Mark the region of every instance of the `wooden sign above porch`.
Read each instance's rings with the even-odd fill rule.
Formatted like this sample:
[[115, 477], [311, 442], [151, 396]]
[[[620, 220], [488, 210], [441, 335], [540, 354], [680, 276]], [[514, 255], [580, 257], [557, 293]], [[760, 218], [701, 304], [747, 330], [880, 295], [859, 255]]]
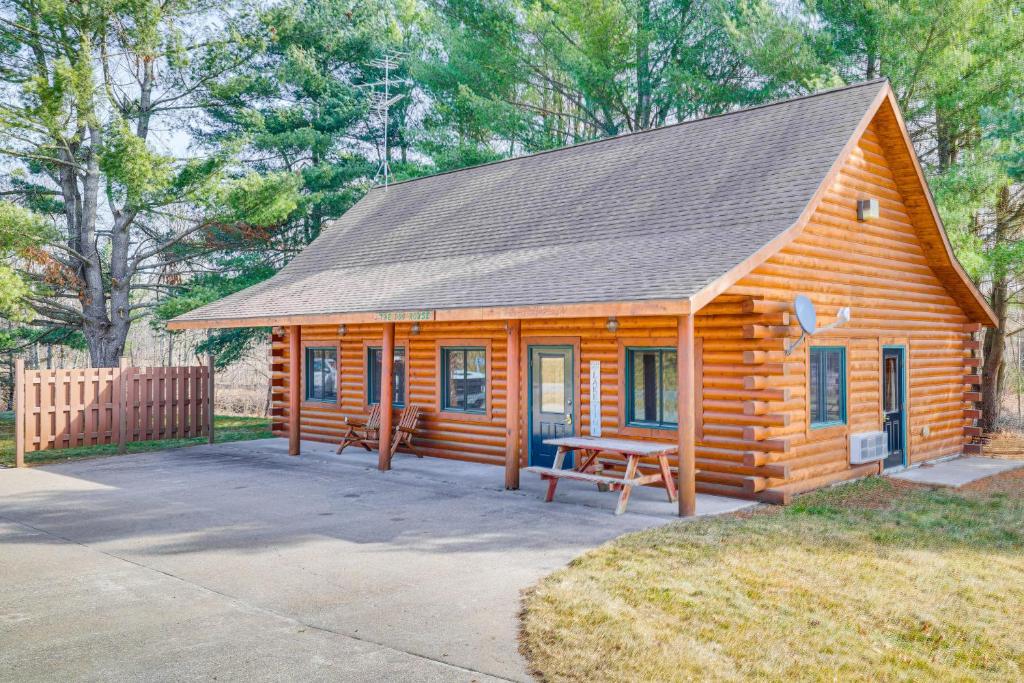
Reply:
[[435, 320], [435, 312], [432, 310], [421, 310], [419, 311], [380, 311], [375, 314], [378, 321], [385, 322], [424, 321]]

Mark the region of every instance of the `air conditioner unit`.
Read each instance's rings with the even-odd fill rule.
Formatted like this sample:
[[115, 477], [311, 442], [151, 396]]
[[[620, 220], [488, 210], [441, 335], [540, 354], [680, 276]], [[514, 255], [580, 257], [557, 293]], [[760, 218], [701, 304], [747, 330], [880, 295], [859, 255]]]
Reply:
[[888, 454], [887, 437], [885, 431], [874, 431], [850, 435], [850, 464], [857, 465], [873, 462], [884, 459]]

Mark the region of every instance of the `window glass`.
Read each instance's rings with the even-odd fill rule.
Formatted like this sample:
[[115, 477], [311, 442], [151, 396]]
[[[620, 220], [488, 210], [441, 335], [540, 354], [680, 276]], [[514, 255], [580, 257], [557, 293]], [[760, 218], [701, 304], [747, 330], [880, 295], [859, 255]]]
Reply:
[[678, 374], [677, 351], [663, 351], [661, 355], [662, 365], [660, 374], [662, 383], [661, 400], [661, 414], [660, 421], [667, 424], [678, 424]]
[[541, 411], [547, 413], [561, 414], [566, 412], [565, 397], [565, 360], [563, 356], [549, 356], [541, 355], [540, 361], [541, 369]]
[[[379, 404], [380, 396], [382, 364], [382, 349], [378, 347], [370, 347], [368, 351], [367, 366], [367, 400], [370, 405]], [[405, 384], [406, 379], [405, 364], [405, 348], [397, 346], [394, 349], [393, 372], [393, 405], [399, 407], [404, 406], [406, 389]]]
[[809, 375], [811, 426], [816, 427], [845, 423], [845, 349], [841, 347], [811, 347], [809, 359]]
[[901, 378], [899, 376], [899, 359], [892, 356], [887, 356], [884, 360], [884, 371], [885, 375], [884, 384], [885, 388], [884, 407], [884, 412], [895, 412], [900, 410], [899, 401], [899, 383]]
[[442, 393], [442, 407], [446, 410], [481, 413], [486, 412], [486, 384], [487, 380], [486, 353], [485, 348], [467, 347], [450, 347], [442, 349], [442, 366], [444, 370]]
[[627, 349], [627, 394], [630, 398], [628, 406], [628, 423], [646, 426], [674, 428], [678, 425], [678, 394], [677, 351], [673, 349]]
[[306, 386], [306, 400], [314, 401], [333, 402], [337, 400], [337, 353], [335, 347], [308, 347], [305, 354], [306, 366], [305, 380]]

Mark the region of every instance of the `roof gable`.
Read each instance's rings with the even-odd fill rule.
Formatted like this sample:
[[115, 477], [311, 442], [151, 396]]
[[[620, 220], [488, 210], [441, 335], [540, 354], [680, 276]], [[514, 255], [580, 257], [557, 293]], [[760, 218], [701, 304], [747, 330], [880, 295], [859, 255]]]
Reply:
[[989, 326], [998, 326], [998, 321], [991, 307], [963, 269], [953, 251], [919, 161], [917, 157], [894, 95], [888, 87], [888, 95], [878, 108], [875, 120], [880, 137], [885, 141], [890, 168], [932, 269], [972, 321]]
[[953, 252], [907, 130], [891, 87], [885, 81], [885, 86], [865, 113], [861, 123], [848, 141], [846, 146], [822, 181], [813, 199], [808, 203], [800, 217], [791, 227], [700, 292], [691, 302], [694, 310], [700, 309], [798, 238], [817, 209], [824, 194], [831, 187], [850, 158], [868, 126], [873, 125], [884, 143], [888, 165], [931, 269], [972, 321], [991, 326], [998, 325], [995, 315], [982, 295], [963, 269]]

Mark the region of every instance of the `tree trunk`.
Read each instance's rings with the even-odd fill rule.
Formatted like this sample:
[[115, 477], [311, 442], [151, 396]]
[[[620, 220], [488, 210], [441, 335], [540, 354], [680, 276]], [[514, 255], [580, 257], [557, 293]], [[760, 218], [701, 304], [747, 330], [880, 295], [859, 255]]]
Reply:
[[92, 367], [118, 367], [119, 359], [123, 356], [128, 329], [128, 325], [114, 322], [93, 326], [88, 323], [83, 331], [89, 347], [90, 361]]
[[[999, 326], [994, 328], [986, 328], [983, 341], [984, 357], [982, 369], [981, 404], [982, 416], [980, 424], [985, 432], [994, 430], [1000, 418], [1002, 389], [1005, 366], [1004, 362], [1006, 309], [1005, 302], [1001, 310], [993, 306], [998, 318]], [[1003, 300], [1005, 298], [1005, 282], [1001, 287]]]
[[[982, 415], [980, 425], [984, 431], [991, 431], [995, 429], [1001, 413], [1001, 402], [1005, 373], [1005, 365], [1004, 361], [1008, 311], [1008, 297], [1010, 280], [1003, 268], [994, 273], [989, 302], [997, 318], [998, 326], [994, 328], [986, 328], [984, 334], [981, 396], [981, 405]], [[999, 248], [1011, 238], [1010, 213], [1010, 188], [1006, 185], [1000, 190], [995, 207], [995, 223], [991, 248]]]

